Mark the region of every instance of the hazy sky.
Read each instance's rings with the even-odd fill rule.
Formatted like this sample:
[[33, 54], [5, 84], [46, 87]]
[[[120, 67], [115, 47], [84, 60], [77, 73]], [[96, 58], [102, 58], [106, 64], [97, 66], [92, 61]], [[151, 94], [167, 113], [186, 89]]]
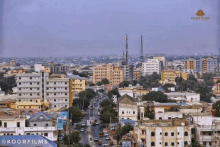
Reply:
[[[144, 45], [144, 54], [149, 53], [161, 53], [172, 54], [172, 49], [174, 54], [191, 54], [198, 53], [203, 54], [205, 49], [205, 53], [217, 53], [220, 46], [217, 42], [220, 38], [218, 34], [220, 32], [219, 28], [220, 22], [216, 19], [220, 17], [220, 3], [217, 3], [218, 0], [81, 0], [6, 0], [4, 7], [4, 56], [9, 57], [19, 57], [23, 56], [28, 57], [49, 56], [69, 56], [81, 54], [100, 54], [116, 53], [121, 54], [125, 48], [125, 35], [127, 32], [129, 43], [128, 45], [130, 54], [139, 54], [140, 50], [140, 36], [143, 35]], [[195, 21], [191, 19], [199, 9], [202, 9], [210, 20], [206, 21]]]

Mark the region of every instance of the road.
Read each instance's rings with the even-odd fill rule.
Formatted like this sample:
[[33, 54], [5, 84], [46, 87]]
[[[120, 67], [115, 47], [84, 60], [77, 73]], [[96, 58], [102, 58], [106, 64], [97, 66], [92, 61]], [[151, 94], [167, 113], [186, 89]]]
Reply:
[[[106, 138], [107, 137], [100, 137], [100, 133], [103, 133], [103, 124], [98, 124], [100, 125], [94, 125], [96, 126], [91, 125], [90, 128], [91, 131], [90, 134], [92, 137], [92, 141], [95, 145], [97, 147], [101, 145], [98, 145], [98, 141], [96, 141], [94, 142], [94, 138], [97, 137], [98, 137], [98, 140], [102, 140], [102, 144], [108, 144], [109, 146], [110, 142], [111, 141], [107, 141]], [[84, 146], [86, 144], [90, 144], [89, 141], [89, 133], [88, 135], [87, 131], [89, 128], [90, 127], [87, 126], [83, 127], [85, 131], [86, 132], [80, 132], [81, 138], [81, 142]], [[86, 123], [87, 120], [89, 120], [89, 110], [88, 110], [84, 112], [84, 117], [80, 123], [78, 124]], [[98, 121], [96, 122], [100, 122], [98, 114], [98, 111], [95, 110], [94, 113], [95, 119]], [[96, 108], [100, 107], [99, 106], [100, 101], [101, 102], [100, 98], [99, 100], [97, 100], [95, 105], [93, 106]], [[82, 127], [81, 125], [78, 125], [77, 129], [79, 132]], [[94, 116], [93, 115], [93, 110], [91, 110], [90, 113], [90, 117]]]

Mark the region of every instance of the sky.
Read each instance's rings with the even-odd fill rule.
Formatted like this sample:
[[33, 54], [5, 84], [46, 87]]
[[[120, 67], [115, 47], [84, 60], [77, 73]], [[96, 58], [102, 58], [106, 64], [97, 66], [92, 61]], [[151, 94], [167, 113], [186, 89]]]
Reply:
[[[6, 0], [4, 4], [3, 29], [3, 57], [49, 57], [85, 55], [95, 55], [122, 54], [125, 49], [125, 35], [128, 34], [128, 44], [129, 54], [140, 54], [140, 41], [141, 35], [143, 35], [144, 49], [144, 54], [153, 53], [170, 54], [189, 55], [197, 53], [202, 54], [218, 53], [220, 35], [220, 15], [220, 2], [217, 0], [156, 0], [152, 1], [146, 0], [85, 0], [81, 1], [69, 0]], [[196, 17], [196, 13], [200, 8], [204, 11], [205, 17], [209, 17], [209, 21], [199, 21], [191, 20], [191, 17]]]

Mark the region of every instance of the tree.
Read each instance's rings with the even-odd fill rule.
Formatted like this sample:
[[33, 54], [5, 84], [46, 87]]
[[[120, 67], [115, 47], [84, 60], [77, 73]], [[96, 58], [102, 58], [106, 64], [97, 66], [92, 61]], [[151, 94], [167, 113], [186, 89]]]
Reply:
[[130, 83], [129, 81], [124, 81], [120, 83], [119, 86], [120, 87], [128, 87]]
[[211, 87], [208, 87], [205, 82], [200, 82], [202, 83], [196, 83], [195, 85], [195, 89], [194, 87], [195, 91], [196, 92], [200, 94], [200, 100], [203, 101], [208, 102], [212, 101], [210, 100], [212, 95], [211, 91], [212, 91]]
[[204, 73], [202, 76], [203, 79], [205, 84], [208, 86], [213, 86], [214, 85], [213, 78], [213, 74], [211, 73]]
[[100, 81], [96, 83], [96, 85], [101, 86], [102, 84], [102, 82]]
[[106, 107], [107, 106], [111, 107], [115, 107], [115, 104], [114, 104], [112, 99], [106, 99], [104, 100], [100, 103], [101, 108], [102, 107]]
[[101, 89], [97, 90], [102, 93], [106, 91], [102, 89]]
[[168, 102], [167, 95], [166, 96], [163, 92], [159, 91], [152, 91], [147, 94], [142, 96], [142, 100], [145, 101], [154, 101], [163, 103], [164, 102]]
[[193, 142], [193, 143], [188, 146], [191, 147], [203, 147], [203, 145], [202, 145], [197, 142]]
[[114, 107], [105, 106], [107, 107], [103, 107], [105, 108], [101, 111], [100, 116], [100, 120], [104, 123], [110, 124], [108, 123], [110, 123], [110, 119], [114, 121], [116, 118], [118, 114], [115, 110], [115, 109], [112, 108]]
[[72, 106], [74, 107], [70, 107], [68, 108], [69, 112], [69, 118], [73, 117], [72, 118], [72, 123], [76, 123], [80, 121], [83, 116], [82, 112], [76, 107]]
[[101, 80], [102, 84], [109, 84], [109, 80], [106, 78], [104, 78]]
[[133, 126], [130, 124], [125, 124], [122, 128], [117, 130], [116, 133], [116, 139], [118, 143], [122, 138], [122, 136], [128, 133], [130, 133], [128, 132], [133, 130]]
[[152, 109], [151, 111], [149, 106], [147, 106], [145, 110], [145, 117], [147, 117], [151, 119], [154, 119], [155, 117], [155, 113]]
[[171, 91], [167, 89], [171, 87], [175, 87], [175, 85], [174, 84], [166, 83], [168, 84], [164, 84], [162, 87], [165, 92], [168, 92]]
[[112, 89], [112, 90], [107, 93], [109, 94], [107, 94], [109, 98], [112, 98], [113, 95], [117, 95], [118, 98], [122, 96], [119, 94], [118, 88], [114, 88], [116, 89]]
[[166, 110], [171, 112], [178, 111], [179, 111], [179, 107], [177, 106], [173, 106], [171, 107], [170, 108], [170, 109]]
[[94, 83], [90, 83], [89, 86], [95, 86], [95, 84]]
[[75, 144], [73, 143], [77, 144], [81, 139], [80, 134], [80, 132], [79, 132], [75, 131], [77, 132], [72, 132], [72, 133], [68, 135], [64, 135], [63, 140], [63, 141], [65, 145], [69, 145], [69, 142], [71, 144]]
[[220, 117], [220, 101], [216, 101], [218, 102], [213, 103], [212, 108], [215, 109], [215, 115], [216, 117]]

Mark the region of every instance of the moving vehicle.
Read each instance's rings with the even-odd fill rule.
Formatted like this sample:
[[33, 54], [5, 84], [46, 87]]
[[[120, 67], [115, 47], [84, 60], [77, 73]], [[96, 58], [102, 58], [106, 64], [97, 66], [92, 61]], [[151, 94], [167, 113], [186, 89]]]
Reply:
[[109, 134], [108, 133], [104, 133], [104, 137], [109, 136]]
[[110, 137], [106, 137], [106, 140], [110, 140]]
[[99, 125], [98, 121], [97, 123], [96, 121], [96, 125]]
[[84, 128], [80, 128], [82, 129], [79, 131], [84, 132], [85, 131]]
[[86, 126], [86, 124], [84, 123], [82, 123], [82, 126]]
[[98, 141], [98, 137], [96, 137], [95, 136], [94, 141]]
[[102, 141], [100, 140], [99, 139], [98, 145], [102, 145]]

